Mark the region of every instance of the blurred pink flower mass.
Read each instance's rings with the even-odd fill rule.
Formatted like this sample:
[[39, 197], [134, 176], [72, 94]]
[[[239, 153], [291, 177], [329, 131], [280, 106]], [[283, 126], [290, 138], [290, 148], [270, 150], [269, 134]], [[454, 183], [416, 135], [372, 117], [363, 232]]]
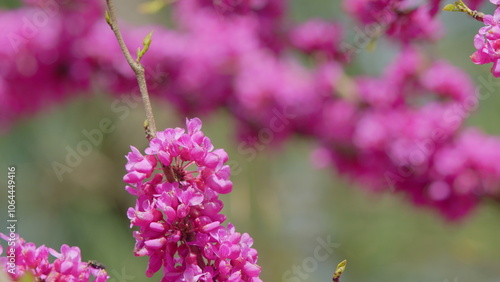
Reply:
[[[312, 19], [294, 24], [287, 16], [289, 2], [280, 0], [246, 1], [208, 1], [182, 0], [172, 5], [173, 29], [155, 25], [152, 45], [142, 60], [152, 96], [169, 101], [184, 116], [205, 116], [223, 107], [237, 120], [237, 135], [244, 145], [252, 146], [261, 143], [277, 145], [296, 135], [312, 138], [320, 149], [315, 151], [313, 162], [328, 165], [360, 184], [374, 191], [396, 191], [406, 194], [415, 204], [436, 209], [448, 219], [459, 219], [466, 215], [484, 198], [499, 198], [500, 173], [493, 162], [500, 151], [499, 139], [471, 128], [464, 129], [464, 121], [477, 104], [476, 89], [465, 72], [443, 60], [429, 58], [420, 46], [443, 36], [437, 14], [440, 1], [367, 0], [343, 1], [344, 9], [363, 26], [377, 25], [379, 33], [372, 34], [371, 41], [386, 36], [399, 48], [399, 54], [380, 76], [348, 75], [347, 66], [366, 44], [347, 44], [347, 29], [340, 21]], [[4, 47], [0, 51], [0, 125], [5, 132], [17, 120], [61, 103], [73, 96], [98, 89], [117, 96], [137, 90], [135, 76], [123, 58], [115, 38], [104, 19], [101, 1], [67, 1], [56, 8], [44, 1], [25, 1], [25, 7], [2, 12], [1, 22], [5, 29], [0, 35]], [[158, 135], [144, 156], [136, 149], [130, 154], [126, 182], [145, 181], [159, 160], [166, 166], [174, 160], [174, 174], [192, 185], [204, 182], [200, 190], [211, 195], [228, 192], [230, 188], [225, 169], [213, 167], [226, 157], [222, 150], [211, 152], [200, 143], [181, 155], [165, 143], [168, 139], [186, 145], [195, 135], [177, 139], [178, 132], [168, 130]], [[496, 37], [498, 20], [496, 15], [485, 17], [485, 25], [475, 39], [476, 53], [471, 57], [475, 63], [494, 63], [493, 72], [496, 76]], [[197, 190], [183, 189], [173, 183], [164, 183], [153, 176], [151, 184], [128, 190], [141, 198], [158, 187], [177, 196], [169, 200], [176, 204], [180, 196], [183, 209], [197, 201]], [[122, 28], [127, 45], [136, 47], [153, 27], [128, 27]], [[196, 174], [181, 174], [190, 161], [207, 170]], [[153, 204], [151, 196], [135, 209], [145, 212]], [[220, 222], [211, 215], [205, 215], [212, 222]], [[157, 270], [157, 262], [152, 264], [151, 271]], [[209, 154], [213, 159], [198, 159]], [[142, 224], [139, 216], [134, 222]], [[307, 64], [299, 56], [308, 58]]]

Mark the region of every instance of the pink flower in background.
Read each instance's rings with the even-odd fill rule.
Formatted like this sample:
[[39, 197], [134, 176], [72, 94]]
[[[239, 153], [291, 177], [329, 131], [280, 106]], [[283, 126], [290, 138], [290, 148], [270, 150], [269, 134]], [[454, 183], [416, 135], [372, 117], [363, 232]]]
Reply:
[[[107, 281], [109, 277], [104, 269], [96, 269], [92, 267], [86, 262], [82, 262], [80, 250], [78, 247], [71, 247], [62, 244], [60, 253], [53, 249], [48, 248], [43, 245], [37, 248], [35, 244], [28, 242], [16, 235], [15, 241], [0, 232], [0, 237], [9, 242], [16, 242], [6, 249], [15, 248], [15, 262], [14, 273], [8, 270], [13, 268], [9, 256], [0, 256], [0, 269], [8, 274], [13, 280], [18, 281], [24, 277], [30, 275], [37, 281], [58, 282], [66, 282], [70, 281], [79, 282], [89, 282], [87, 281], [102, 282]], [[53, 263], [49, 263], [49, 254], [56, 258]], [[2, 255], [2, 250], [0, 247], [0, 255]], [[93, 276], [93, 280], [89, 280]]]
[[149, 278], [163, 267], [163, 281], [259, 281], [260, 268], [257, 264], [257, 252], [252, 247], [253, 241], [248, 234], [238, 234], [230, 223], [227, 228], [220, 225], [227, 219], [221, 212], [223, 205], [217, 195], [229, 193], [232, 188], [232, 183], [229, 179], [231, 169], [225, 164], [229, 158], [223, 149], [214, 149], [210, 139], [203, 134], [200, 120], [196, 118], [186, 121], [187, 130], [179, 128], [170, 128], [156, 134], [143, 156], [135, 147], [127, 156], [127, 173], [124, 177], [124, 181], [129, 184], [125, 189], [132, 195], [137, 196], [135, 207], [129, 209], [127, 213], [132, 226], [138, 226], [139, 230], [133, 232], [136, 242], [134, 253], [138, 256], [150, 256], [146, 274]]
[[333, 22], [329, 22], [324, 20], [314, 19], [301, 24], [294, 28], [290, 33], [290, 40], [293, 46], [307, 54], [315, 54], [324, 56], [327, 59], [336, 59], [345, 60], [344, 55], [341, 49], [341, 44], [344, 40], [344, 29], [340, 24]]
[[27, 6], [11, 11], [0, 11], [0, 24], [2, 28], [0, 35], [0, 42], [3, 46], [0, 51], [0, 112], [0, 131], [7, 129], [13, 121], [51, 107], [81, 92], [88, 92], [90, 88], [90, 82], [93, 71], [91, 61], [79, 51], [80, 40], [84, 38], [94, 23], [102, 18], [102, 2], [93, 0], [83, 1], [64, 1], [64, 4], [48, 1], [31, 0], [25, 1]]
[[[324, 148], [316, 151], [314, 156], [322, 166], [329, 160], [340, 172], [351, 177], [355, 181], [376, 191], [391, 189], [403, 192], [417, 205], [433, 206], [449, 219], [458, 219], [469, 213], [479, 201], [481, 195], [493, 193], [495, 189], [488, 183], [475, 181], [474, 175], [485, 174], [488, 179], [500, 179], [500, 174], [493, 172], [489, 157], [479, 157], [480, 152], [469, 150], [462, 146], [463, 134], [459, 131], [469, 111], [473, 110], [477, 102], [472, 82], [461, 70], [443, 61], [436, 61], [429, 65], [419, 53], [412, 49], [406, 49], [400, 55], [387, 69], [382, 78], [360, 77], [357, 81], [358, 99], [363, 108], [352, 108], [352, 104], [344, 103], [343, 108], [337, 108], [343, 115], [328, 112], [323, 121], [328, 124], [338, 123], [342, 130], [338, 132], [318, 131], [318, 136], [324, 140]], [[496, 142], [491, 141], [485, 150], [494, 155]], [[487, 165], [481, 166], [466, 160], [476, 157]], [[479, 135], [474, 141], [477, 146], [484, 137]], [[348, 120], [341, 119], [345, 116], [349, 116]]]
[[342, 3], [345, 10], [352, 15], [363, 24], [368, 24], [377, 23], [383, 25], [387, 24], [393, 21], [397, 18], [396, 8], [403, 1], [399, 0], [346, 0]]
[[[483, 17], [484, 26], [479, 29], [478, 34], [475, 35], [474, 40], [474, 47], [478, 50], [471, 55], [471, 60], [476, 64], [484, 64], [493, 63], [491, 73], [496, 77], [500, 77], [500, 67], [499, 63], [500, 57], [500, 8], [497, 8], [493, 15], [487, 15]], [[493, 4], [498, 5], [498, 1], [490, 0]]]
[[400, 40], [405, 43], [416, 40], [438, 40], [443, 34], [440, 22], [435, 19], [431, 13], [430, 7], [424, 5], [422, 6], [414, 7], [398, 12], [398, 19], [390, 25], [387, 31], [387, 35]]

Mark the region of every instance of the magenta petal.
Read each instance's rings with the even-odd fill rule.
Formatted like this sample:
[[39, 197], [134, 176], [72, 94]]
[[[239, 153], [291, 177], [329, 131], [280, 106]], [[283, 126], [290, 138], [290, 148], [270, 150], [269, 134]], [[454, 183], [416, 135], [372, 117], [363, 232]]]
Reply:
[[189, 206], [188, 206], [184, 204], [180, 204], [177, 208], [177, 217], [182, 218], [186, 217], [189, 212]]
[[220, 260], [219, 264], [217, 266], [219, 272], [225, 275], [229, 274], [231, 266], [224, 260]]
[[219, 156], [213, 153], [208, 153], [205, 157], [204, 162], [205, 166], [211, 169], [215, 169], [219, 163], [220, 161], [218, 160], [220, 160]]
[[60, 272], [63, 274], [70, 274], [72, 270], [73, 266], [73, 262], [65, 260], [65, 261], [62, 262], [60, 266]]
[[230, 282], [237, 282], [244, 281], [241, 278], [241, 271], [237, 271], [232, 274], [231, 275], [228, 279], [227, 281]]
[[139, 182], [143, 180], [144, 179], [146, 175], [142, 173], [135, 171], [128, 173], [124, 176], [123, 181], [130, 184], [134, 184]]
[[134, 196], [138, 196], [138, 190], [133, 187], [127, 185], [125, 188], [126, 191], [130, 194]]
[[[493, 19], [495, 24], [499, 24], [497, 23], [500, 22], [500, 9], [498, 6], [497, 8], [494, 13], [493, 15]], [[500, 0], [491, 0], [489, 1], [496, 5], [499, 6], [500, 4]]]
[[226, 179], [226, 180], [230, 178], [230, 167], [227, 165], [223, 165], [217, 172], [218, 177], [223, 178], [221, 179]]
[[227, 162], [229, 158], [227, 153], [226, 153], [224, 149], [217, 149], [213, 151], [214, 155], [215, 153], [223, 163]]
[[206, 214], [210, 216], [216, 214], [222, 210], [223, 206], [222, 202], [218, 201], [213, 201], [215, 202], [211, 202], [204, 204], [205, 208]]
[[206, 153], [205, 149], [196, 145], [190, 152], [193, 159], [194, 160], [198, 162], [202, 161]]
[[491, 69], [492, 74], [496, 77], [500, 77], [500, 66], [499, 61], [500, 59], [498, 59], [493, 62], [492, 71]]
[[135, 210], [136, 209], [134, 209], [130, 207], [129, 207], [127, 211], [127, 215], [129, 219], [134, 219], [136, 217]]
[[138, 162], [134, 165], [134, 169], [138, 171], [139, 172], [146, 173], [151, 173], [153, 168], [153, 163], [149, 160], [146, 158], [145, 158]]
[[193, 134], [193, 133], [201, 130], [202, 124], [201, 120], [198, 118], [194, 118], [190, 120], [187, 119], [186, 122], [186, 124], [188, 131], [189, 134]]
[[149, 277], [151, 277], [161, 268], [163, 260], [162, 259], [160, 256], [154, 255], [156, 256], [151, 256], [149, 260], [148, 265], [146, 272], [146, 276]]
[[209, 223], [202, 227], [202, 230], [205, 232], [209, 232], [220, 226], [220, 222], [216, 221]]
[[174, 208], [172, 207], [167, 207], [164, 211], [167, 216], [168, 222], [172, 222], [177, 218], [177, 214]]
[[214, 175], [209, 175], [211, 176], [207, 178], [207, 185], [215, 191], [221, 194], [226, 194], [232, 191], [232, 182], [228, 180], [221, 179]]
[[479, 50], [480, 49], [484, 46], [485, 40], [483, 36], [478, 34], [477, 33], [474, 37], [474, 47]]
[[224, 259], [228, 257], [231, 253], [231, 247], [226, 244], [222, 244], [219, 248], [218, 254], [221, 259]]
[[148, 240], [144, 242], [145, 246], [152, 249], [158, 249], [162, 248], [165, 244], [166, 243], [166, 239], [163, 237], [156, 239]]
[[151, 230], [158, 232], [163, 232], [165, 231], [165, 227], [161, 223], [157, 222], [153, 222], [148, 226], [152, 229]]
[[202, 193], [193, 192], [190, 196], [191, 196], [188, 203], [189, 203], [190, 206], [194, 206], [198, 205], [202, 203], [204, 199], [204, 197]]

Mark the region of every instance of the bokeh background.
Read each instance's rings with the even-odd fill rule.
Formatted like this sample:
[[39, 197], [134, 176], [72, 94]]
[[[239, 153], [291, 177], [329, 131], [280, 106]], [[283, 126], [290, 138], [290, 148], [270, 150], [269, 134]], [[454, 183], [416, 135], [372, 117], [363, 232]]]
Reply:
[[[498, 202], [485, 202], [473, 213], [460, 222], [449, 223], [433, 211], [414, 207], [401, 194], [373, 194], [358, 187], [330, 169], [318, 170], [311, 166], [309, 153], [315, 144], [310, 140], [297, 138], [288, 141], [280, 148], [264, 147], [253, 160], [239, 153], [234, 131], [235, 123], [223, 109], [208, 117], [203, 117], [204, 130], [216, 147], [225, 149], [239, 169], [233, 173], [234, 192], [223, 196], [228, 221], [233, 222], [239, 232], [248, 232], [254, 238], [264, 281], [284, 281], [284, 274], [297, 266], [303, 268], [304, 276], [291, 281], [329, 281], [337, 263], [344, 259], [349, 261], [342, 281], [467, 282], [500, 282], [500, 207]], [[158, 275], [148, 280], [144, 274], [148, 258], [133, 257], [134, 242], [126, 215], [126, 209], [134, 204], [134, 198], [124, 190], [125, 157], [131, 144], [143, 150], [147, 145], [143, 131], [144, 112], [141, 105], [130, 109], [130, 113], [123, 121], [110, 107], [115, 98], [95, 91], [33, 116], [18, 121], [13, 128], [0, 137], [1, 184], [0, 197], [0, 232], [6, 233], [6, 186], [7, 166], [17, 166], [17, 202], [18, 232], [28, 241], [56, 248], [63, 244], [80, 246], [84, 260], [95, 259], [107, 265], [112, 281], [159, 281]], [[468, 57], [474, 50], [472, 39], [481, 24], [458, 13], [446, 13], [441, 16], [446, 24], [445, 38], [429, 48], [429, 52], [467, 70], [474, 80], [490, 79], [489, 66], [474, 66]], [[104, 118], [109, 118], [115, 128], [69, 173], [63, 174], [63, 181], [59, 181], [52, 167], [53, 161], [65, 163], [68, 146], [74, 149], [85, 137], [81, 131], [96, 129]], [[471, 113], [467, 124], [480, 127], [489, 134], [500, 134], [500, 81], [493, 80], [494, 93], [480, 103], [479, 108]], [[312, 17], [333, 18], [347, 21], [337, 0], [291, 0], [290, 20], [301, 21]], [[385, 41], [378, 41], [373, 51], [363, 50], [347, 73], [377, 75], [395, 54], [395, 48]], [[137, 8], [142, 1], [135, 0], [119, 3], [118, 16], [134, 25], [168, 23], [168, 10], [154, 15], [141, 15]], [[163, 101], [152, 100], [159, 129], [184, 125], [184, 118]], [[317, 265], [308, 265], [320, 240], [331, 242], [335, 250], [323, 261], [317, 261]], [[19, 2], [0, 0], [1, 8], [16, 7]], [[347, 38], [353, 41], [354, 29]]]

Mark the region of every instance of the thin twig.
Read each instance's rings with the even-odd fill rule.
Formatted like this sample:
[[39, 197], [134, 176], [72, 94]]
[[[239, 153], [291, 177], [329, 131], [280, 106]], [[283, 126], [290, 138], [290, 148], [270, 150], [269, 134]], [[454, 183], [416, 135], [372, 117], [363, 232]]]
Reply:
[[452, 4], [448, 4], [442, 9], [445, 11], [459, 12], [463, 12], [467, 14], [477, 20], [477, 21], [484, 22], [484, 17], [487, 16], [483, 13], [479, 11], [470, 9], [463, 1], [464, 0], [458, 0], [460, 1], [456, 1]]
[[136, 75], [139, 86], [140, 91], [145, 109], [146, 112], [148, 132], [146, 135], [149, 140], [156, 136], [156, 126], [150, 101], [145, 77], [145, 70], [143, 65], [139, 61], [135, 61], [132, 57], [125, 43], [119, 28], [115, 14], [115, 10], [113, 0], [106, 0], [108, 9], [107, 10], [109, 16], [109, 20], [108, 22], [118, 41], [120, 47], [128, 63]]

